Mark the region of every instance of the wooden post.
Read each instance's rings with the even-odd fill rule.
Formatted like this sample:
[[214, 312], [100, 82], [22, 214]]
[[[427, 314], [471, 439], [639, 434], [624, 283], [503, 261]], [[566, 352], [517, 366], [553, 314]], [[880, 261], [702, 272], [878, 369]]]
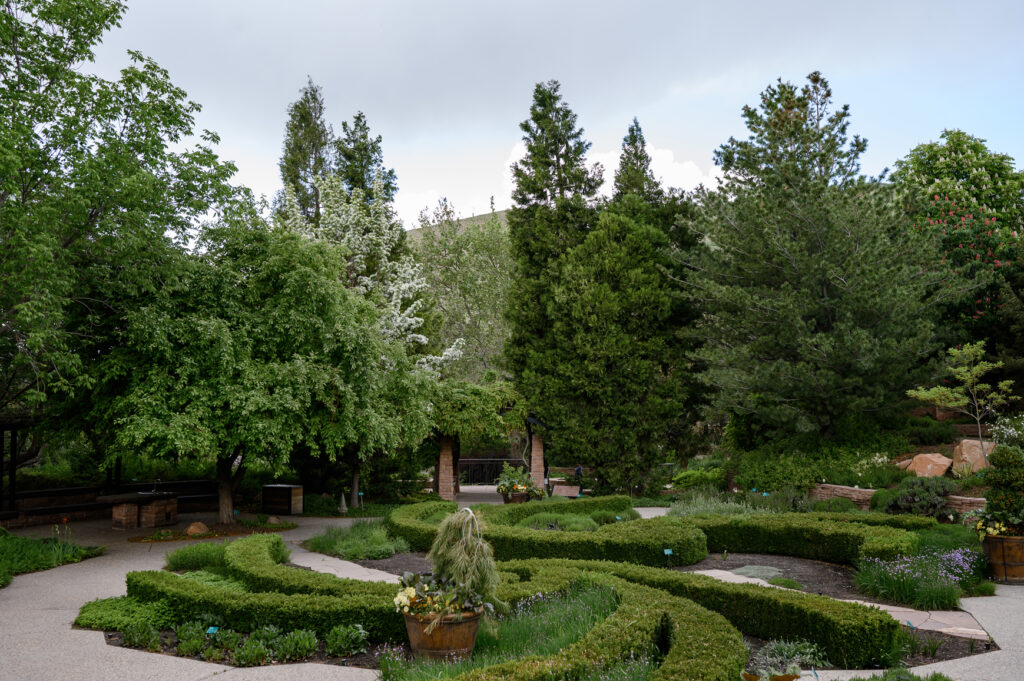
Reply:
[[444, 500], [451, 501], [456, 500], [455, 476], [453, 452], [453, 439], [448, 436], [441, 436], [440, 443], [439, 463], [435, 472], [439, 496]]
[[530, 477], [533, 483], [542, 490], [544, 489], [544, 449], [542, 439], [538, 433], [532, 432], [531, 437]]

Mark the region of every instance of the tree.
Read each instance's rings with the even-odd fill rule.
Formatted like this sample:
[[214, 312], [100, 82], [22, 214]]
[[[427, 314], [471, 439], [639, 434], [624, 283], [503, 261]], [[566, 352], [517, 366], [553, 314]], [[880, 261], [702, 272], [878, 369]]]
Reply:
[[412, 244], [413, 253], [420, 264], [437, 310], [442, 319], [437, 338], [442, 347], [449, 346], [461, 338], [465, 343], [461, 359], [451, 365], [449, 371], [452, 377], [480, 383], [488, 373], [499, 372], [502, 351], [509, 332], [504, 315], [510, 286], [512, 265], [508, 229], [495, 213], [483, 219], [459, 220], [451, 204], [442, 200], [432, 214], [422, 213], [420, 219], [421, 229], [419, 239]]
[[1012, 394], [1012, 380], [1004, 380], [995, 385], [982, 382], [983, 375], [1001, 367], [1001, 363], [992, 363], [984, 360], [985, 352], [985, 342], [978, 342], [948, 349], [945, 369], [956, 383], [952, 386], [941, 385], [926, 389], [921, 387], [907, 391], [908, 396], [939, 407], [964, 414], [975, 421], [984, 459], [987, 465], [988, 459], [984, 444], [982, 420], [997, 413], [998, 409], [1020, 398]]
[[664, 193], [650, 169], [651, 159], [647, 152], [645, 138], [635, 116], [623, 141], [619, 165], [614, 179], [615, 199], [628, 194], [633, 194], [650, 203], [656, 203]]
[[557, 358], [538, 379], [549, 400], [544, 414], [561, 449], [572, 451], [575, 458], [593, 468], [602, 487], [644, 491], [651, 469], [668, 460], [678, 460], [686, 453], [703, 395], [686, 354], [694, 349], [692, 340], [679, 331], [693, 323], [694, 312], [668, 275], [682, 276], [669, 256], [669, 237], [664, 225], [650, 222], [651, 208], [633, 193], [611, 202], [588, 237], [564, 257], [548, 308]]
[[316, 180], [333, 169], [335, 164], [334, 136], [332, 128], [326, 121], [322, 90], [310, 77], [306, 86], [301, 90], [299, 99], [289, 106], [282, 155], [279, 165], [283, 185], [291, 190], [302, 214], [315, 223], [319, 221], [321, 211], [320, 198]]
[[751, 134], [747, 140], [730, 139], [715, 155], [726, 175], [719, 191], [699, 191], [700, 213], [694, 224], [703, 244], [684, 260], [694, 269], [686, 279], [687, 290], [706, 312], [699, 329], [705, 345], [694, 356], [707, 365], [702, 378], [716, 392], [715, 404], [726, 413], [752, 416], [763, 425], [784, 432], [818, 431], [831, 438], [840, 419], [880, 409], [901, 397], [932, 347], [933, 327], [926, 292], [938, 280], [921, 264], [927, 248], [917, 231], [894, 229], [902, 217], [890, 186], [859, 176], [858, 160], [867, 143], [857, 136], [848, 137], [849, 108], [832, 111], [829, 83], [816, 71], [802, 88], [781, 81], [762, 92], [759, 108], [744, 107], [743, 114]]
[[[278, 218], [282, 225], [315, 241], [333, 245], [339, 262], [337, 275], [342, 286], [372, 304], [378, 315], [377, 331], [383, 341], [402, 349], [404, 361], [386, 360], [379, 366], [380, 382], [394, 387], [388, 409], [381, 408], [378, 416], [393, 435], [386, 447], [360, 442], [353, 443], [344, 451], [344, 461], [352, 472], [350, 499], [353, 505], [358, 504], [360, 465], [374, 455], [394, 456], [399, 448], [416, 446], [426, 434], [422, 427], [427, 412], [426, 393], [409, 389], [408, 385], [428, 385], [436, 378], [438, 370], [461, 355], [461, 343], [454, 343], [439, 355], [427, 354], [430, 340], [423, 332], [426, 282], [420, 267], [404, 249], [404, 230], [394, 218], [391, 206], [383, 201], [366, 201], [361, 189], [348, 191], [339, 176], [326, 176], [318, 180], [323, 210], [319, 223], [315, 224], [305, 218], [294, 201], [287, 197], [284, 209]], [[379, 180], [374, 186], [375, 195], [383, 196]]]
[[337, 159], [334, 173], [338, 175], [350, 193], [355, 190], [361, 191], [366, 202], [378, 200], [384, 203], [392, 202], [397, 189], [396, 171], [383, 167], [382, 136], [371, 137], [365, 115], [361, 111], [356, 113], [350, 125], [347, 121], [342, 123], [342, 136], [334, 142]]
[[1004, 345], [997, 312], [1001, 303], [1001, 282], [1012, 267], [1014, 245], [1024, 225], [1024, 174], [1015, 171], [1011, 157], [990, 151], [982, 140], [958, 130], [945, 130], [940, 141], [919, 145], [897, 163], [892, 177], [895, 184], [906, 191], [908, 203], [907, 212], [913, 224], [933, 241], [938, 270], [944, 272], [949, 301], [941, 308], [941, 326], [949, 343], [988, 340], [991, 346]]
[[112, 411], [119, 429], [118, 446], [152, 456], [197, 458], [216, 461], [220, 502], [219, 522], [232, 523], [232, 493], [248, 467], [258, 465], [280, 471], [296, 446], [303, 445], [333, 460], [354, 450], [385, 450], [423, 437], [429, 424], [422, 407], [429, 383], [414, 371], [401, 342], [383, 338], [378, 313], [374, 306], [344, 285], [342, 248], [327, 242], [312, 240], [285, 227], [269, 228], [251, 205], [236, 207], [201, 234], [200, 255], [189, 257], [180, 283], [164, 291], [157, 303], [131, 314], [127, 334], [137, 358], [130, 385]]
[[76, 399], [97, 380], [90, 366], [110, 348], [110, 332], [122, 324], [126, 304], [161, 288], [170, 254], [186, 238], [194, 220], [231, 193], [226, 181], [235, 168], [219, 162], [211, 148], [218, 138], [206, 132], [198, 144], [190, 145], [197, 105], [169, 81], [166, 71], [137, 52], [129, 52], [130, 63], [113, 82], [85, 72], [81, 65], [92, 59], [94, 46], [105, 32], [119, 23], [124, 3], [100, 0], [56, 0], [49, 2], [10, 1], [0, 8], [0, 263], [0, 411], [38, 410], [45, 401]]
[[550, 423], [545, 416], [553, 398], [544, 392], [542, 378], [559, 359], [548, 310], [558, 276], [558, 261], [572, 248], [582, 242], [596, 218], [594, 199], [601, 182], [601, 166], [587, 167], [584, 155], [590, 144], [583, 139], [583, 130], [576, 127], [576, 114], [562, 101], [556, 80], [536, 85], [528, 119], [521, 124], [526, 150], [526, 157], [511, 166], [515, 183], [513, 194], [515, 204], [508, 214], [509, 235], [515, 264], [508, 310], [510, 335], [505, 347], [505, 355], [516, 386], [542, 421]]

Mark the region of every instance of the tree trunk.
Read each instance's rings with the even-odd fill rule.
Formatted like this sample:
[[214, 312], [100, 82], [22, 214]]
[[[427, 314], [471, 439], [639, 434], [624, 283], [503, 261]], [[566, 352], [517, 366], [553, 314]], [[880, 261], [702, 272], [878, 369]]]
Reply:
[[986, 468], [988, 466], [988, 462], [987, 453], [985, 447], [985, 442], [983, 434], [983, 430], [980, 418], [976, 418], [976, 420], [978, 431], [979, 439], [983, 456], [983, 460]]
[[224, 524], [230, 524], [234, 523], [233, 505], [233, 491], [234, 487], [232, 477], [232, 465], [234, 457], [230, 458], [218, 458], [217, 463], [218, 493], [218, 522]]
[[350, 495], [350, 506], [354, 509], [359, 507], [359, 485], [360, 475], [358, 467], [353, 471], [352, 483], [352, 487]]
[[338, 509], [339, 514], [346, 515], [348, 512], [348, 508], [346, 502], [344, 489], [341, 490], [339, 506]]

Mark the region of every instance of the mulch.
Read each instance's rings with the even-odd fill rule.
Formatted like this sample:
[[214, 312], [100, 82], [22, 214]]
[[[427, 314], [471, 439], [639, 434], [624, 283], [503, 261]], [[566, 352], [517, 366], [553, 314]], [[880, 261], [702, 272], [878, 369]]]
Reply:
[[362, 566], [401, 576], [406, 572], [419, 573], [432, 572], [432, 565], [426, 553], [407, 552], [394, 554], [390, 558], [370, 560], [358, 560], [350, 561]]
[[197, 535], [189, 535], [179, 530], [155, 530], [152, 535], [127, 538], [128, 542], [145, 543], [168, 542], [190, 540], [197, 540], [235, 536], [245, 536], [253, 534], [274, 533], [295, 529], [297, 525], [293, 523], [284, 523], [280, 525], [253, 527], [249, 527], [239, 524], [230, 524], [216, 523], [209, 526], [210, 532]]

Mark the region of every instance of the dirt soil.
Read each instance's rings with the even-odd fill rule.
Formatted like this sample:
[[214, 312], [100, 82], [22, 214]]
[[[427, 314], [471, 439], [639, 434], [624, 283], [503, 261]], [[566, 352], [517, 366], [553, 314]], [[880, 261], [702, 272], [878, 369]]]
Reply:
[[242, 536], [254, 534], [274, 533], [286, 531], [297, 528], [297, 523], [283, 523], [278, 525], [246, 526], [239, 523], [233, 524], [225, 524], [217, 523], [209, 526], [210, 532], [193, 536], [187, 535], [184, 531], [156, 529], [152, 535], [148, 535], [128, 538], [128, 542], [148, 543], [190, 540], [199, 540], [213, 538], [233, 536]]
[[424, 573], [432, 571], [432, 565], [426, 553], [407, 552], [395, 554], [389, 558], [372, 560], [360, 560], [350, 561], [362, 566], [390, 573], [401, 577], [405, 572]]

